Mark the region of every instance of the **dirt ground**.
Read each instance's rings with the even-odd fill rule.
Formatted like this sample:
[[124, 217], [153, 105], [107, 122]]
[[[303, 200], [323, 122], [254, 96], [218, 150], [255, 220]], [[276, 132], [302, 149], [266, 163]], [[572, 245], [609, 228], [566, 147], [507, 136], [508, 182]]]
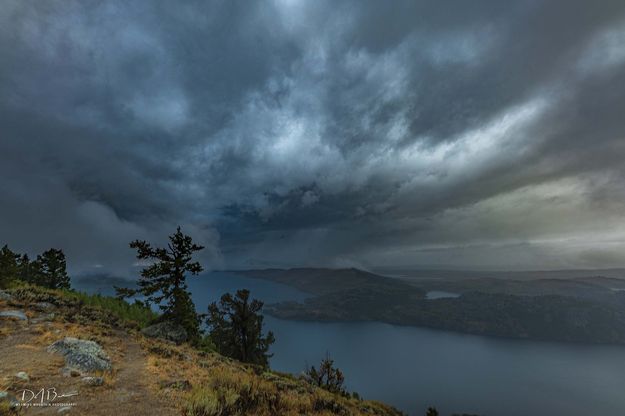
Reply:
[[[49, 403], [53, 406], [21, 408], [19, 414], [28, 415], [50, 415], [54, 414], [81, 415], [128, 415], [137, 416], [176, 415], [181, 414], [166, 397], [159, 397], [159, 391], [150, 387], [151, 377], [147, 370], [147, 356], [137, 341], [136, 336], [117, 330], [95, 327], [88, 327], [56, 321], [26, 322], [13, 319], [0, 318], [0, 390], [7, 391], [19, 399], [28, 400], [31, 394], [28, 390], [38, 393], [43, 389], [44, 403]], [[113, 372], [104, 374], [96, 374], [103, 376], [105, 381], [103, 385], [94, 387], [86, 385], [81, 376], [64, 375], [62, 371], [64, 367], [64, 359], [59, 355], [46, 352], [46, 348], [53, 342], [67, 336], [93, 340], [99, 343], [112, 359]], [[20, 380], [15, 374], [24, 371], [30, 376], [28, 381]], [[41, 314], [27, 310], [27, 315], [32, 319]], [[0, 311], [14, 309], [0, 302]], [[56, 399], [48, 401], [46, 396], [49, 390], [51, 399], [57, 394]], [[41, 395], [29, 402], [40, 403]], [[62, 404], [73, 404], [73, 406], [62, 406]]]

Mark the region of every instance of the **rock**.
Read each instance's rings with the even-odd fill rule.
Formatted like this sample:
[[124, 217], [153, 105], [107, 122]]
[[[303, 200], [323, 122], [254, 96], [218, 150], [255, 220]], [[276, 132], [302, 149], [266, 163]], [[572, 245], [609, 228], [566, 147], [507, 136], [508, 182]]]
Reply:
[[49, 312], [55, 309], [57, 307], [51, 303], [47, 302], [38, 302], [32, 305], [33, 310], [34, 309], [41, 312]]
[[0, 300], [4, 301], [8, 301], [12, 300], [12, 296], [8, 293], [6, 291], [0, 290]]
[[62, 354], [65, 358], [67, 368], [78, 370], [83, 372], [104, 371], [110, 371], [112, 367], [110, 359], [100, 345], [93, 341], [83, 340], [71, 337], [67, 337], [52, 344], [48, 348], [48, 352]]
[[30, 320], [33, 323], [39, 323], [43, 322], [50, 321], [54, 320], [55, 316], [55, 313], [46, 313]]
[[61, 370], [62, 375], [65, 377], [77, 377], [82, 375], [81, 372], [75, 369], [70, 368], [66, 367], [63, 367]]
[[23, 320], [27, 321], [28, 319], [26, 315], [25, 315], [23, 311], [15, 310], [7, 310], [9, 311], [4, 311], [0, 312], [0, 318], [4, 318], [13, 319]]
[[15, 377], [23, 381], [29, 381], [30, 379], [27, 373], [22, 371], [16, 374]]
[[84, 384], [95, 387], [98, 386], [102, 386], [104, 383], [104, 378], [102, 377], [83, 377], [82, 380]]
[[0, 404], [5, 403], [3, 402], [8, 402], [10, 408], [14, 408], [19, 406], [20, 403], [16, 397], [6, 391], [0, 391]]
[[155, 338], [159, 338], [172, 341], [178, 344], [187, 341], [188, 337], [186, 330], [181, 326], [177, 324], [172, 321], [165, 321], [147, 327], [142, 330], [142, 332], [145, 336]]

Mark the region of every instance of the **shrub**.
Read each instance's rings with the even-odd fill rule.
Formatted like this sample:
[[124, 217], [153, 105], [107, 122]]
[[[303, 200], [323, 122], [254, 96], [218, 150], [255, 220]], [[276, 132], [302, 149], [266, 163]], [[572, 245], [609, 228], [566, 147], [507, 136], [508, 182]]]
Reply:
[[312, 366], [306, 369], [304, 375], [306, 380], [312, 384], [334, 393], [347, 394], [347, 393], [343, 385], [344, 381], [344, 376], [341, 370], [334, 367], [334, 362], [330, 357], [328, 353], [325, 359], [322, 360], [318, 369]]
[[216, 346], [209, 335], [205, 335], [199, 339], [195, 346], [198, 350], [205, 352], [212, 352], [217, 351], [217, 347]]
[[210, 370], [210, 383], [194, 388], [185, 407], [185, 414], [189, 416], [210, 416], [244, 414], [280, 414], [280, 396], [274, 384], [257, 377], [253, 374], [242, 371], [236, 372], [221, 365]]
[[158, 318], [158, 314], [139, 301], [131, 303], [118, 298], [96, 294], [89, 295], [88, 293], [65, 290], [62, 291], [63, 296], [80, 300], [86, 305], [110, 312], [122, 321], [137, 323], [141, 329], [149, 324]]

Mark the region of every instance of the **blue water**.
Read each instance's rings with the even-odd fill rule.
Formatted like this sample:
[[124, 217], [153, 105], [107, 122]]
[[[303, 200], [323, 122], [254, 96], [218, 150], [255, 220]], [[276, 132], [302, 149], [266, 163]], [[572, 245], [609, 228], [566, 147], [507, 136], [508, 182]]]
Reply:
[[[529, 416], [625, 416], [625, 347], [597, 346], [506, 340], [409, 327], [402, 327], [379, 323], [319, 323], [287, 321], [266, 317], [264, 326], [275, 333], [276, 341], [272, 349], [275, 355], [271, 360], [272, 369], [299, 374], [309, 364], [316, 364], [328, 351], [345, 374], [347, 387], [358, 392], [366, 398], [387, 402], [412, 415], [423, 415], [427, 406], [435, 405], [443, 415], [463, 412], [484, 415]], [[241, 288], [250, 289], [253, 296], [269, 303], [284, 300], [303, 300], [307, 295], [284, 285], [223, 273], [212, 273], [201, 277], [190, 279], [190, 285], [197, 308], [203, 312], [209, 302], [216, 300], [223, 294]]]

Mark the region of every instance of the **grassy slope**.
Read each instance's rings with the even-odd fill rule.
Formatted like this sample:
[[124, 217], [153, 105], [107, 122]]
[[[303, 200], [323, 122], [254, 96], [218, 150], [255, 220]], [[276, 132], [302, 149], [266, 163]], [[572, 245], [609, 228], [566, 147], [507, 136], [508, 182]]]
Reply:
[[25, 303], [48, 302], [62, 306], [65, 313], [65, 319], [70, 320], [78, 319], [88, 313], [103, 320], [110, 319], [116, 325], [121, 325], [133, 328], [142, 328], [155, 319], [158, 315], [150, 309], [138, 303], [131, 304], [123, 300], [97, 294], [92, 295], [81, 292], [66, 290], [53, 290], [27, 284], [21, 284], [9, 291], [16, 297]]
[[[114, 371], [107, 383], [108, 388], [92, 390], [86, 398], [99, 404], [89, 414], [105, 414], [108, 397], [113, 401], [127, 389], [119, 378], [123, 376], [129, 363], [122, 360], [132, 349], [133, 343], [141, 346], [145, 363], [139, 366], [141, 370], [140, 380], [150, 388], [135, 399], [137, 412], [142, 412], [142, 399], [149, 400], [166, 397], [168, 406], [173, 406], [178, 414], [193, 416], [248, 414], [253, 415], [332, 415], [400, 415], [401, 413], [389, 406], [377, 402], [360, 400], [333, 394], [313, 386], [293, 376], [265, 370], [226, 358], [216, 353], [199, 351], [187, 345], [177, 346], [167, 342], [143, 337], [138, 330], [154, 317], [153, 313], [138, 305], [130, 305], [112, 298], [25, 286], [9, 290], [14, 299], [9, 303], [0, 302], [0, 309], [17, 308], [25, 310], [32, 317], [37, 315], [35, 303], [48, 302], [56, 306], [57, 315], [52, 322], [47, 322], [36, 328], [31, 324], [30, 330], [38, 334], [27, 349], [10, 347], [6, 350], [16, 355], [14, 361], [28, 362], [29, 356], [54, 340], [66, 336], [77, 336], [100, 342], [109, 352], [113, 349]], [[0, 350], [14, 335], [9, 327], [0, 332]], [[15, 334], [25, 334], [24, 327]], [[58, 373], [58, 369], [53, 369], [50, 376]], [[36, 373], [37, 369], [21, 368]]]

